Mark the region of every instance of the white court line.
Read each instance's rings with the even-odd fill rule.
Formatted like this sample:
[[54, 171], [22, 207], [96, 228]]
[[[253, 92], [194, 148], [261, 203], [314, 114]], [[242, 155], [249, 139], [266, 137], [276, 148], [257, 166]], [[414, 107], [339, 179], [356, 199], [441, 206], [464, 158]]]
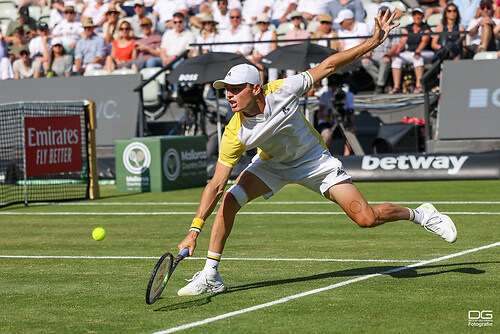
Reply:
[[[59, 203], [42, 202], [40, 203], [34, 203], [29, 205], [34, 206], [48, 206], [52, 205], [57, 206], [121, 206], [162, 205], [198, 205], [200, 202], [126, 202], [79, 202], [75, 203], [67, 202]], [[264, 202], [251, 202], [246, 205], [302, 205], [333, 204], [329, 201], [299, 201], [281, 202], [268, 201]], [[459, 205], [464, 204], [500, 204], [500, 201], [437, 201], [439, 202], [431, 202], [438, 205], [447, 204]], [[424, 201], [368, 201], [372, 204], [379, 204], [387, 202], [390, 202], [394, 204], [422, 204]]]
[[[223, 257], [224, 261], [291, 261], [300, 262], [304, 261], [313, 262], [377, 262], [388, 263], [386, 262], [399, 263], [419, 262], [423, 260], [395, 260], [373, 259], [325, 259], [303, 258], [227, 258]], [[123, 256], [61, 256], [39, 255], [0, 255], [0, 258], [23, 259], [157, 259], [160, 257]], [[189, 257], [188, 260], [206, 260], [206, 257]]]
[[397, 272], [445, 260], [464, 255], [493, 247], [500, 246], [500, 241], [492, 244], [472, 249], [425, 261], [422, 261], [408, 266], [400, 267], [377, 273], [363, 276], [357, 278], [351, 279], [331, 285], [321, 288], [308, 291], [298, 294], [282, 298], [277, 300], [243, 309], [198, 321], [175, 327], [162, 331], [155, 332], [154, 334], [164, 334], [171, 333], [203, 325], [220, 320], [272, 306], [284, 303], [296, 299], [321, 292], [334, 289], [340, 287], [372, 278]]
[[[165, 215], [195, 215], [197, 212], [123, 212], [7, 212], [9, 211], [4, 212], [0, 211], [0, 215], [39, 216], [69, 216], [80, 215], [103, 216], [142, 216]], [[345, 215], [344, 211], [328, 212], [264, 212], [266, 211], [260, 212], [240, 211], [237, 215]], [[500, 215], [500, 212], [455, 212], [439, 211], [444, 214], [459, 215]], [[213, 214], [217, 213], [215, 210]]]

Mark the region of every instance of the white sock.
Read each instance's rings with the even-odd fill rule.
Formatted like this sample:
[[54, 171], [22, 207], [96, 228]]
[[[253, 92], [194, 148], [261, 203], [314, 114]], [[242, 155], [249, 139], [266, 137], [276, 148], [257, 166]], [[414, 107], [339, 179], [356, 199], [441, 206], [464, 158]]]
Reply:
[[409, 220], [419, 224], [421, 224], [422, 221], [424, 217], [424, 213], [416, 209], [414, 209], [406, 208], [409, 210], [410, 214], [410, 218]]
[[206, 276], [211, 277], [215, 278], [218, 272], [218, 265], [219, 265], [222, 254], [220, 254], [208, 251], [207, 258], [204, 269], [202, 270], [208, 275]]

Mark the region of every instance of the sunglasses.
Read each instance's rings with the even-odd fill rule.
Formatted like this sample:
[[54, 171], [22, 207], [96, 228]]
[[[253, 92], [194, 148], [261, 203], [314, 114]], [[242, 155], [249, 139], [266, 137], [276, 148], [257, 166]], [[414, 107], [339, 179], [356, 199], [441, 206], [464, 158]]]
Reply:
[[123, 27], [123, 28], [118, 29], [121, 31], [128, 31], [131, 29], [127, 27]]
[[300, 20], [303, 18], [299, 17], [292, 17], [291, 20]]
[[481, 6], [481, 9], [485, 9], [488, 10], [492, 9], [492, 6]]
[[231, 19], [237, 19], [241, 18], [241, 16], [230, 16]]
[[449, 13], [456, 12], [454, 13], [459, 12], [457, 10], [453, 9], [447, 9], [447, 12]]
[[174, 24], [181, 24], [185, 22], [182, 21], [173, 21]]
[[213, 24], [216, 22], [210, 21], [205, 21], [207, 22], [203, 22], [203, 24]]
[[331, 22], [327, 21], [322, 21], [319, 23], [324, 24], [331, 24]]
[[73, 14], [76, 12], [72, 11], [67, 11], [63, 13], [67, 14]]

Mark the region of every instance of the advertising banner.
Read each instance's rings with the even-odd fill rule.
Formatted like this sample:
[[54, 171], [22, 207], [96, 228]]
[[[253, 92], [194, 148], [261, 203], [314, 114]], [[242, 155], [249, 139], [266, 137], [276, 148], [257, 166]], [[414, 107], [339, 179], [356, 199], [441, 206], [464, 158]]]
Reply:
[[500, 153], [488, 153], [486, 154], [410, 154], [373, 155], [346, 157], [338, 157], [342, 162], [347, 173], [352, 176], [353, 181], [390, 181], [433, 180], [454, 180], [493, 179], [500, 179]]
[[118, 191], [125, 192], [159, 192], [168, 190], [202, 186], [206, 185], [207, 175], [206, 137], [202, 136], [169, 136], [167, 137], [150, 137], [125, 140], [117, 140], [115, 144], [116, 182]]
[[56, 117], [25, 117], [26, 164], [27, 176], [53, 174], [65, 172], [74, 172], [81, 171], [82, 165], [81, 158], [82, 154], [81, 131], [81, 123], [80, 116], [60, 116]]

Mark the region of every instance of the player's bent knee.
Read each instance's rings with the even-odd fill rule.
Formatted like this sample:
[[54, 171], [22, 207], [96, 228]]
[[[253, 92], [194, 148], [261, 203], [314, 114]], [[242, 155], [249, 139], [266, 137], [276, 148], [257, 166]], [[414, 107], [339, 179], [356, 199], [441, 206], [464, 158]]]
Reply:
[[248, 197], [244, 189], [244, 188], [239, 185], [233, 185], [228, 189], [227, 193], [231, 193], [233, 195], [240, 207], [243, 207], [248, 201]]

